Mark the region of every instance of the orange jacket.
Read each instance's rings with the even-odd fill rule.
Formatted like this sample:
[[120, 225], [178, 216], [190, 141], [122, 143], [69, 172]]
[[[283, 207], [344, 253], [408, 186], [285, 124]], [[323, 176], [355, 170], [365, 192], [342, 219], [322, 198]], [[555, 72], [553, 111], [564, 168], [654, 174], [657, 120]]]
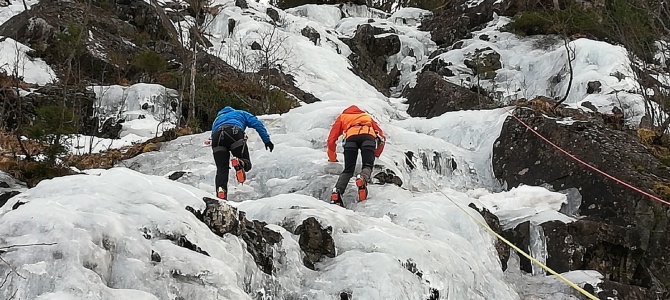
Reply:
[[345, 139], [353, 135], [368, 134], [377, 137], [377, 133], [383, 138], [385, 139], [384, 133], [370, 115], [360, 109], [357, 106], [353, 105], [343, 111], [337, 118], [331, 129], [327, 142], [327, 151], [328, 157], [331, 162], [336, 160], [336, 154], [335, 150], [338, 137], [344, 134]]

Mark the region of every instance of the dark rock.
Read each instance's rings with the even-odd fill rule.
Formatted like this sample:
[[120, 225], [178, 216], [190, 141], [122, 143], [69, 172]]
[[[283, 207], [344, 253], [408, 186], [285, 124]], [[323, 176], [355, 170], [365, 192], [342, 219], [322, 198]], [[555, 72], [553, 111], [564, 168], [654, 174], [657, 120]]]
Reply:
[[183, 171], [176, 171], [169, 175], [168, 178], [169, 179], [174, 181], [179, 179], [189, 172]]
[[[509, 230], [505, 230], [503, 233], [503, 237], [516, 246], [527, 253], [531, 252], [530, 251], [530, 227], [531, 225], [529, 221], [526, 221], [519, 224], [513, 229]], [[532, 262], [527, 258], [525, 256], [519, 255], [519, 262], [521, 270], [527, 273], [532, 273]]]
[[[668, 226], [668, 208], [655, 201], [579, 164], [540, 139], [514, 119], [508, 117], [493, 150], [493, 168], [496, 178], [503, 181], [508, 189], [524, 184], [536, 186], [547, 185], [554, 190], [578, 189], [582, 197], [579, 213], [582, 220], [566, 225], [554, 223], [543, 224], [551, 252], [548, 265], [559, 272], [585, 268], [598, 270], [612, 280], [625, 284], [631, 284], [646, 288], [658, 285], [662, 290], [670, 286], [670, 232]], [[554, 107], [551, 102], [537, 102], [529, 107], [520, 107], [513, 113], [545, 137], [563, 149], [605, 172], [648, 192], [667, 198], [667, 194], [663, 194], [670, 185], [668, 168], [652, 155], [646, 146], [640, 143], [636, 136], [609, 127], [599, 114], [582, 112], [575, 109], [562, 108], [551, 113], [546, 107]], [[569, 124], [557, 122], [568, 116], [577, 121]], [[567, 236], [573, 242], [566, 242]]]
[[278, 24], [280, 20], [280, 16], [278, 11], [271, 7], [268, 7], [266, 10], [266, 14], [277, 24]]
[[405, 96], [409, 105], [408, 112], [412, 117], [425, 117], [430, 118], [441, 115], [446, 112], [452, 111], [482, 109], [491, 108], [495, 106], [494, 102], [490, 98], [471, 91], [458, 85], [447, 82], [438, 74], [434, 72], [428, 71], [421, 73], [418, 77], [416, 86], [408, 90]]
[[120, 133], [123, 127], [122, 123], [124, 123], [123, 119], [112, 118], [108, 118], [103, 123], [100, 129], [97, 133], [96, 136], [103, 138], [116, 139], [120, 138]]
[[424, 19], [419, 29], [431, 32], [431, 37], [438, 46], [446, 45], [450, 45], [459, 40], [467, 37], [474, 28], [483, 24], [493, 19], [494, 7], [495, 0], [485, 0], [473, 6], [468, 5], [470, 2], [466, 0], [447, 1], [442, 7], [432, 12], [434, 14]]
[[444, 62], [441, 58], [437, 58], [435, 59], [434, 59], [429, 63], [425, 65], [422, 71], [423, 72], [427, 71], [431, 71], [436, 73], [442, 76], [451, 77], [456, 75], [453, 72], [448, 66], [450, 66], [453, 64], [450, 62]]
[[151, 261], [156, 262], [161, 262], [162, 259], [159, 253], [152, 250], [151, 255]]
[[316, 45], [320, 45], [320, 34], [313, 28], [309, 26], [305, 26], [301, 31], [301, 34], [306, 37], [313, 43]]
[[305, 92], [299, 88], [294, 76], [289, 74], [286, 74], [276, 69], [270, 69], [270, 76], [276, 80], [272, 83], [283, 91], [306, 103], [312, 103], [320, 101], [317, 97], [310, 93]]
[[380, 172], [373, 176], [373, 178], [378, 180], [377, 184], [394, 184], [398, 186], [402, 186], [403, 183], [400, 177], [395, 174], [392, 170], [388, 169], [384, 171]]
[[459, 41], [455, 43], [451, 46], [452, 50], [457, 49], [461, 49], [464, 43], [463, 41]]
[[589, 81], [587, 84], [587, 94], [592, 94], [601, 92], [601, 82], [597, 81]]
[[8, 183], [4, 182], [0, 182], [0, 188], [10, 188], [10, 185]]
[[310, 217], [305, 220], [295, 230], [295, 235], [300, 235], [299, 242], [300, 248], [304, 251], [306, 256], [303, 259], [305, 266], [315, 271], [314, 263], [319, 262], [325, 256], [332, 258], [335, 257], [335, 247], [332, 235], [332, 227], [328, 226], [325, 230], [318, 221], [313, 217]]
[[352, 294], [349, 292], [341, 292], [340, 295], [340, 300], [351, 300], [352, 298]]
[[236, 208], [218, 200], [205, 197], [203, 201], [207, 204], [203, 212], [197, 211], [191, 207], [185, 207], [212, 230], [212, 232], [220, 236], [227, 234], [232, 234], [243, 239], [247, 246], [247, 250], [252, 256], [261, 270], [267, 274], [272, 275], [274, 268], [273, 262], [274, 254], [273, 245], [279, 243], [282, 239], [281, 234], [267, 228], [267, 223], [255, 220], [253, 221], [246, 220], [246, 215], [243, 211], [238, 212]]
[[589, 101], [585, 101], [580, 104], [582, 106], [590, 109], [594, 112], [598, 112], [598, 110], [596, 106], [594, 105]]
[[498, 53], [488, 47], [484, 49], [477, 49], [473, 55], [471, 59], [464, 59], [464, 64], [475, 72], [473, 73], [483, 79], [494, 79], [496, 75], [495, 71], [502, 68], [501, 57]]
[[485, 34], [483, 34], [479, 36], [479, 38], [480, 40], [489, 41], [490, 39], [489, 35]]
[[254, 41], [251, 45], [251, 50], [262, 50], [262, 48], [260, 44], [256, 41]]
[[239, 7], [243, 9], [247, 9], [249, 8], [248, 4], [246, 0], [235, 0], [235, 6]]
[[9, 0], [0, 0], [0, 7], [6, 7], [10, 5], [10, 4]]
[[596, 294], [592, 293], [601, 299], [622, 300], [665, 300], [670, 299], [670, 292], [653, 291], [653, 290], [631, 285], [622, 284], [618, 282], [610, 280], [605, 280], [598, 285], [600, 291]]
[[[476, 207], [475, 203], [470, 203], [468, 206], [473, 209], [480, 213], [485, 220], [488, 226], [494, 231], [502, 236], [503, 231], [499, 221], [498, 217], [485, 208], [480, 209]], [[498, 254], [500, 260], [502, 269], [504, 272], [507, 268], [507, 263], [510, 257], [510, 247], [500, 239], [496, 239], [495, 248]]]
[[27, 203], [28, 202], [23, 202], [19, 201], [17, 202], [12, 206], [12, 210], [16, 210], [17, 209], [21, 206]]
[[229, 18], [228, 21], [228, 31], [229, 35], [231, 35], [235, 32], [234, 31], [236, 24], [236, 20], [232, 18]]
[[350, 55], [349, 59], [354, 67], [353, 72], [374, 87], [381, 93], [387, 96], [390, 96], [390, 87], [400, 73], [397, 71], [388, 73], [387, 69], [387, 61], [388, 57], [399, 52], [401, 48], [400, 40], [397, 34], [389, 34], [378, 38], [377, 35], [384, 33], [385, 29], [378, 28], [368, 24], [363, 24], [358, 26], [354, 37], [350, 39], [343, 39], [343, 42], [349, 46], [353, 53]]
[[6, 192], [0, 193], [0, 207], [4, 206], [7, 202], [8, 200], [17, 195], [21, 193], [18, 191], [8, 191], [10, 192]]
[[414, 155], [415, 154], [411, 151], [407, 151], [405, 154], [405, 163], [412, 171], [415, 167], [415, 166], [412, 160]]

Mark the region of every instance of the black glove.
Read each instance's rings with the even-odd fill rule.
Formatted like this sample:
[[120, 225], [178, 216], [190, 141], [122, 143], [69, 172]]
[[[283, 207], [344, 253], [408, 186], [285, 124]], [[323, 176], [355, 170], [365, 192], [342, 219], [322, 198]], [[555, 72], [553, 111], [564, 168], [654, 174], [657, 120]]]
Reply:
[[274, 148], [274, 144], [270, 141], [266, 143], [265, 142], [265, 147], [267, 151], [269, 149], [270, 152], [272, 152]]

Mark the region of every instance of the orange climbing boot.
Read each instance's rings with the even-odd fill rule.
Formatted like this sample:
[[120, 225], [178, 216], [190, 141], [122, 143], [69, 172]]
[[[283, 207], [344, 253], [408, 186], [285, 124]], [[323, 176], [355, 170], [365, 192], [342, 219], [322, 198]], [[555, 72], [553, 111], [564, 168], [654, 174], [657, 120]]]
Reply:
[[246, 179], [246, 175], [243, 167], [242, 164], [238, 158], [231, 158], [231, 163], [236, 173], [236, 178], [239, 183], [244, 183]]
[[333, 190], [331, 194], [331, 204], [334, 204], [344, 207], [341, 197], [340, 193], [338, 192], [336, 188], [333, 188]]
[[358, 189], [358, 194], [359, 202], [361, 201], [365, 201], [368, 196], [368, 192], [365, 181], [359, 174], [356, 179], [356, 185]]
[[226, 192], [223, 188], [219, 187], [218, 189], [217, 196], [219, 199], [226, 200], [227, 198]]

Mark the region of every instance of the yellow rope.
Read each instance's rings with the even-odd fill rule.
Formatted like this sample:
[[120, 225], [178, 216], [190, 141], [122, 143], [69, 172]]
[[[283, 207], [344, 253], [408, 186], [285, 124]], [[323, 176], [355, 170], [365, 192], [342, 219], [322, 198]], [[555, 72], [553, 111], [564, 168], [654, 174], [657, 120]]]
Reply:
[[[519, 248], [497, 233], [485, 223], [476, 218], [467, 211], [442, 191], [432, 179], [428, 177], [427, 178], [433, 187], [461, 210], [473, 220], [496, 237], [508, 245], [520, 254], [527, 258], [534, 263], [538, 265], [548, 272], [554, 275], [563, 281], [567, 284], [581, 293], [590, 299], [595, 300], [600, 300], [593, 295], [553, 270]], [[406, 160], [416, 169], [418, 169], [416, 165], [410, 160]]]

